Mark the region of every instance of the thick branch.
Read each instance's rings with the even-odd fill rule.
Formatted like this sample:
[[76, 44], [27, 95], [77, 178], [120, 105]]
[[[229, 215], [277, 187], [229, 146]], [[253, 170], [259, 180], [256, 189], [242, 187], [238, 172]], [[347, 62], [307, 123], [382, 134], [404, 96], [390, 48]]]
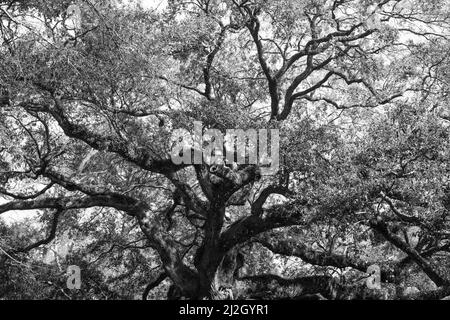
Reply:
[[136, 200], [126, 196], [116, 195], [100, 195], [84, 197], [66, 197], [48, 198], [35, 200], [19, 201], [12, 201], [2, 205], [0, 205], [0, 214], [4, 213], [8, 211], [17, 210], [49, 209], [58, 209], [63, 210], [87, 208], [95, 207], [99, 206], [104, 207], [110, 207], [133, 214], [139, 204]]
[[71, 122], [63, 110], [60, 99], [54, 98], [55, 106], [45, 106], [39, 111], [49, 112], [56, 120], [67, 136], [80, 140], [86, 143], [96, 150], [112, 152], [121, 156], [125, 159], [133, 163], [146, 170], [159, 173], [164, 173], [178, 170], [184, 167], [182, 166], [173, 164], [170, 158], [164, 159], [150, 151], [148, 148], [142, 148], [132, 147], [129, 142], [123, 140], [118, 137], [105, 134], [102, 134], [90, 131], [82, 125]]
[[[262, 235], [256, 238], [255, 240], [274, 253], [289, 256], [294, 256], [300, 258], [305, 262], [317, 266], [327, 266], [339, 268], [351, 268], [366, 273], [369, 266], [373, 264], [369, 262], [345, 255], [335, 254], [337, 253], [318, 251], [311, 248], [295, 239], [280, 238], [283, 235], [270, 233]], [[382, 268], [381, 275], [383, 281], [390, 280], [388, 281], [394, 280], [394, 273], [395, 271], [389, 268]]]
[[250, 21], [247, 25], [253, 40], [256, 45], [259, 63], [268, 82], [269, 92], [271, 99], [271, 118], [274, 119], [278, 115], [279, 101], [278, 84], [276, 78], [272, 76], [271, 71], [264, 56], [264, 50], [262, 42], [259, 36], [260, 24], [258, 17], [253, 15]]
[[167, 276], [171, 278], [172, 282], [181, 290], [184, 295], [191, 297], [195, 297], [198, 292], [198, 275], [184, 263], [182, 257], [177, 249], [177, 244], [166, 231], [161, 222], [165, 215], [165, 212], [173, 206], [169, 205], [168, 207], [155, 213], [150, 210], [150, 208], [142, 208], [136, 215], [141, 228], [148, 240], [151, 247], [157, 251], [163, 264], [163, 267]]
[[[263, 296], [268, 295], [272, 298], [274, 288], [287, 287], [294, 285], [300, 290], [295, 297], [288, 297], [292, 299], [299, 298], [305, 295], [316, 294], [321, 294], [321, 295], [329, 298], [333, 298], [335, 289], [332, 277], [323, 275], [311, 276], [307, 276], [288, 279], [272, 274], [262, 274], [264, 275], [247, 276], [239, 278], [239, 279], [247, 282], [256, 283], [258, 290]], [[253, 293], [252, 297], [255, 297], [255, 293]]]
[[226, 252], [236, 245], [244, 242], [261, 233], [277, 228], [295, 225], [300, 225], [304, 223], [303, 219], [304, 203], [305, 202], [299, 201], [287, 204], [274, 206], [266, 211], [266, 215], [264, 216], [252, 215], [241, 219], [232, 224], [229, 228], [222, 233], [220, 239], [221, 248]]
[[384, 236], [387, 240], [393, 244], [398, 248], [410, 256], [419, 266], [430, 278], [438, 286], [449, 285], [450, 283], [447, 279], [441, 275], [436, 271], [434, 267], [414, 249], [411, 247], [398, 236], [390, 231], [389, 231], [388, 227], [381, 217], [376, 218], [378, 219], [372, 219], [370, 222], [371, 227], [377, 231]]
[[161, 272], [153, 278], [153, 279], [146, 287], [144, 291], [142, 296], [142, 300], [147, 300], [148, 295], [150, 292], [152, 290], [160, 284], [167, 278], [167, 273], [163, 271]]
[[252, 215], [262, 215], [263, 211], [263, 207], [266, 201], [269, 197], [270, 195], [275, 194], [285, 195], [290, 192], [287, 188], [280, 186], [275, 185], [271, 185], [267, 187], [262, 191], [261, 190], [259, 197], [252, 203], [251, 210]]

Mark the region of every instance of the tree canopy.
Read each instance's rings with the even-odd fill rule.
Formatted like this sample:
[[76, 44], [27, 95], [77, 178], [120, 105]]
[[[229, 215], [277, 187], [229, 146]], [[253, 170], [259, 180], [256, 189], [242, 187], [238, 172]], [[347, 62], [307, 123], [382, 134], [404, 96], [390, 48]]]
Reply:
[[[133, 1], [91, 0], [26, 0], [0, 1], [0, 298], [117, 299], [131, 298], [178, 299], [220, 298], [227, 292], [228, 298], [299, 299], [312, 295], [333, 299], [436, 299], [450, 295], [450, 122], [449, 93], [450, 6], [448, 0], [273, 0], [169, 0], [165, 6], [154, 9]], [[192, 132], [197, 120], [207, 129], [279, 129], [280, 166], [274, 175], [261, 175], [260, 165], [228, 163], [175, 164], [171, 159], [172, 133], [179, 128]], [[67, 290], [65, 272], [70, 264], [82, 269], [81, 290]], [[365, 286], [371, 265], [380, 268], [381, 285], [376, 289]]]

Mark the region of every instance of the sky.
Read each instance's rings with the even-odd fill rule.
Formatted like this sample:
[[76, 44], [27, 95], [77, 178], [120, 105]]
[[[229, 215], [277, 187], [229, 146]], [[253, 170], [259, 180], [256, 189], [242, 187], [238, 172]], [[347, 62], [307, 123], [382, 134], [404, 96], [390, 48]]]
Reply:
[[165, 6], [165, 5], [167, 2], [167, 0], [141, 0], [141, 2], [144, 8], [149, 8], [160, 9]]

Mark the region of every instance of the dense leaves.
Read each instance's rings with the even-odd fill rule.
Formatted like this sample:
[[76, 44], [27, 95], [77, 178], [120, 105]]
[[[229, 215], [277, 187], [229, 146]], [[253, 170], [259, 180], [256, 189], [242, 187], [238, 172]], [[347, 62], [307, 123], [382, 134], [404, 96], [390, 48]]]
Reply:
[[[132, 1], [78, 1], [82, 13], [79, 27], [67, 10], [72, 1], [0, 1], [0, 298], [54, 299], [225, 298], [300, 298], [355, 299], [440, 298], [450, 294], [450, 203], [448, 75], [449, 14], [447, 1], [385, 0], [381, 1], [297, 0], [256, 1], [172, 0], [166, 6], [148, 9]], [[170, 160], [174, 129], [194, 130], [194, 121], [201, 121], [205, 129], [280, 129], [280, 167], [275, 175], [261, 177], [259, 165], [223, 163], [177, 165]], [[68, 290], [66, 269], [72, 264], [82, 269], [82, 289]], [[366, 288], [367, 268], [377, 264], [381, 271], [381, 289]]]

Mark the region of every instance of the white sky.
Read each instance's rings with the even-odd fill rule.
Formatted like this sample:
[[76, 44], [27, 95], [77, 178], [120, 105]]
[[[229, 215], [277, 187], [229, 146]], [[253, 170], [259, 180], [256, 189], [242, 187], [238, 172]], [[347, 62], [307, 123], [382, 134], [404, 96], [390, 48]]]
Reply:
[[148, 8], [159, 9], [163, 8], [167, 3], [167, 0], [141, 0], [141, 2], [144, 8]]

